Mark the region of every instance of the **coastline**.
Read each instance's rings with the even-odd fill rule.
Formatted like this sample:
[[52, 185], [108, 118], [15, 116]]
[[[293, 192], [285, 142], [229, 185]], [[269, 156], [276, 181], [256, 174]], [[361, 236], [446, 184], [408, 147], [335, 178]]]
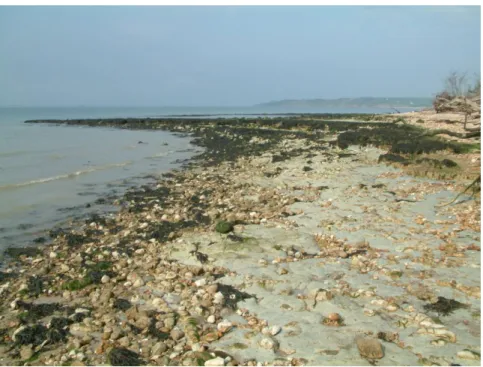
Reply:
[[[358, 142], [393, 147], [400, 143], [389, 132], [413, 133], [406, 128], [384, 123], [362, 125], [381, 132], [374, 141], [352, 123], [330, 122], [290, 119], [232, 119], [204, 120], [134, 119], [66, 120], [61, 123], [165, 130], [192, 135], [194, 144], [206, 149], [179, 170], [164, 175], [165, 181], [127, 193], [123, 199], [130, 204], [113, 219], [94, 217], [76, 233], [59, 233], [52, 244], [30, 257], [20, 256], [9, 267], [14, 271], [1, 273], [2, 311], [0, 333], [6, 344], [0, 345], [5, 365], [27, 360], [32, 364], [119, 364], [117, 353], [128, 353], [128, 362], [173, 365], [254, 365], [259, 361], [285, 365], [316, 364], [367, 364], [378, 357], [379, 349], [362, 353], [355, 336], [377, 339], [372, 345], [383, 345], [385, 364], [440, 363], [462, 363], [478, 365], [479, 339], [479, 300], [479, 207], [473, 200], [439, 210], [434, 205], [452, 199], [460, 187], [454, 183], [406, 176], [402, 170], [377, 163], [388, 149], [355, 147]], [[439, 297], [453, 300], [446, 315], [435, 315], [431, 305], [438, 305]], [[215, 233], [221, 219], [235, 225], [228, 234]], [[455, 269], [465, 263], [474, 265], [474, 272], [457, 273]], [[435, 148], [460, 149], [462, 145], [444, 144]], [[450, 270], [455, 283], [445, 284]], [[462, 318], [469, 320], [462, 332], [460, 323]], [[30, 336], [34, 326], [39, 337]], [[393, 325], [399, 322], [406, 323], [404, 328]], [[130, 349], [136, 356], [118, 348]]]

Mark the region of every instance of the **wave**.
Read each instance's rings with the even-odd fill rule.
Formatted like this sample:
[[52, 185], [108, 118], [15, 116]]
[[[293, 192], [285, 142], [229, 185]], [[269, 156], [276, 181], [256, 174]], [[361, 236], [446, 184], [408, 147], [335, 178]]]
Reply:
[[169, 150], [171, 151], [157, 153], [151, 156], [147, 157], [148, 158], [159, 158], [166, 157], [176, 152], [173, 150]]
[[105, 170], [118, 167], [123, 167], [133, 163], [129, 161], [127, 162], [119, 163], [100, 166], [94, 167], [84, 170], [76, 171], [71, 173], [45, 178], [37, 179], [20, 183], [15, 184], [11, 184], [0, 186], [0, 191], [16, 189], [28, 186], [50, 182], [65, 179], [71, 179], [76, 177], [82, 175], [98, 171]]

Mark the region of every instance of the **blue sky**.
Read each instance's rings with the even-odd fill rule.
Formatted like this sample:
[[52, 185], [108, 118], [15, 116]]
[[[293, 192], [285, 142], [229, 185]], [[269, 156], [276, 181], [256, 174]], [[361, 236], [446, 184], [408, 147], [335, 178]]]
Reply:
[[480, 72], [480, 7], [433, 6], [429, 7], [314, 6], [309, 7], [10, 7], [0, 7], [0, 105], [48, 106], [241, 106], [282, 99], [359, 97], [430, 97], [443, 87], [443, 78], [452, 70], [466, 71], [471, 76]]

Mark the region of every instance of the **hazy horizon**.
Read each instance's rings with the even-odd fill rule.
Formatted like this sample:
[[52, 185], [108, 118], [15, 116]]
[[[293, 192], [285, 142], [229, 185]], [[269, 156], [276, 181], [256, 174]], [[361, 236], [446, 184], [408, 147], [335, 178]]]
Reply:
[[247, 108], [256, 107], [259, 105], [282, 101], [305, 101], [322, 99], [327, 100], [338, 100], [349, 99], [370, 98], [385, 99], [383, 98], [400, 99], [431, 99], [431, 96], [406, 96], [392, 97], [378, 96], [374, 97], [370, 96], [362, 96], [358, 97], [347, 97], [325, 98], [286, 99], [266, 101], [249, 105], [227, 105], [223, 106], [215, 105], [80, 105], [49, 105], [0, 105], [0, 108], [211, 108]]
[[56, 6], [1, 6], [0, 11], [0, 83], [0, 107], [251, 107], [259, 104], [282, 100], [359, 98], [430, 98], [443, 88], [443, 79], [453, 70], [467, 72], [470, 80], [480, 71], [480, 6], [243, 6], [158, 6], [154, 7]]

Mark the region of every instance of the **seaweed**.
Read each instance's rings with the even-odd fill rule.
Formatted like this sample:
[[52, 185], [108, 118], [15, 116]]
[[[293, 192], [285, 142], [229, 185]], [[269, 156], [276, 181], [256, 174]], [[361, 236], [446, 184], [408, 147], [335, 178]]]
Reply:
[[17, 303], [20, 309], [27, 311], [19, 314], [18, 317], [21, 321], [25, 322], [36, 321], [46, 316], [50, 316], [56, 311], [62, 308], [60, 304], [56, 303], [52, 303], [36, 304], [19, 301]]
[[447, 316], [454, 312], [455, 310], [463, 308], [468, 308], [468, 305], [464, 304], [452, 299], [448, 299], [439, 295], [437, 303], [429, 303], [423, 306], [426, 311], [431, 311], [436, 312], [440, 315]]
[[108, 354], [107, 359], [108, 363], [114, 366], [134, 366], [145, 365], [145, 363], [138, 354], [132, 351], [125, 348], [113, 348]]
[[56, 344], [62, 342], [66, 342], [68, 332], [65, 327], [71, 323], [71, 320], [60, 318], [53, 318], [50, 323], [49, 327], [39, 324], [25, 327], [15, 335], [15, 344], [24, 345], [32, 344], [36, 346], [40, 345], [45, 342], [48, 344]]
[[232, 286], [218, 283], [218, 291], [222, 293], [224, 297], [225, 301], [225, 305], [230, 308], [235, 309], [237, 308], [237, 303], [246, 299], [253, 298], [256, 296], [238, 290]]
[[114, 302], [113, 307], [118, 310], [125, 311], [132, 307], [132, 306], [131, 302], [125, 299], [119, 298], [117, 298]]
[[74, 247], [78, 247], [85, 243], [90, 242], [91, 242], [91, 238], [80, 234], [78, 234], [69, 233], [65, 235], [68, 247], [69, 246]]
[[28, 293], [32, 295], [37, 296], [41, 294], [43, 290], [43, 279], [35, 276], [31, 276], [28, 278], [27, 287]]
[[0, 271], [0, 283], [1, 283], [9, 279], [16, 277], [16, 274], [14, 273], [9, 273]]
[[22, 256], [30, 257], [34, 257], [41, 254], [41, 250], [39, 248], [35, 247], [10, 247], [5, 250], [5, 254], [12, 258], [18, 259]]
[[54, 239], [62, 235], [64, 235], [66, 234], [65, 230], [61, 228], [56, 228], [58, 229], [53, 229], [49, 231], [49, 236], [53, 239]]

